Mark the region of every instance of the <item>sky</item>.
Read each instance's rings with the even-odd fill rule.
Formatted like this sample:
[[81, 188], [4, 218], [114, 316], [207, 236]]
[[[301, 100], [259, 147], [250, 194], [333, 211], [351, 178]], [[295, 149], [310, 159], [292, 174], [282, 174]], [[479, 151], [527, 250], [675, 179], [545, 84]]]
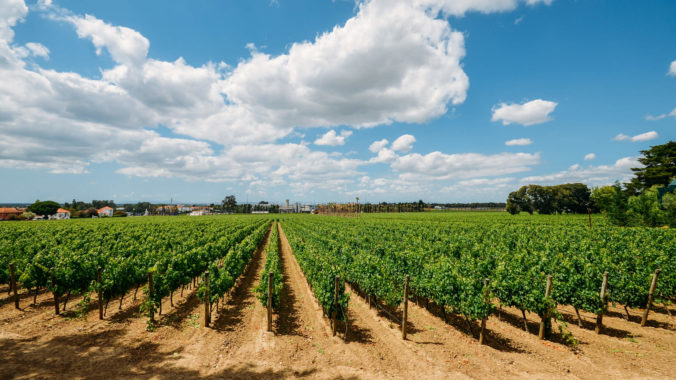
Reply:
[[642, 2], [623, 0], [395, 0], [128, 1], [105, 2], [0, 0], [0, 203], [105, 199], [122, 203], [142, 201], [198, 203], [218, 202], [233, 193], [239, 201], [347, 202], [413, 201], [444, 202], [505, 201], [507, 194], [526, 184], [551, 185], [578, 181], [594, 187], [629, 180], [641, 151], [676, 138], [676, 2], [669, 0]]

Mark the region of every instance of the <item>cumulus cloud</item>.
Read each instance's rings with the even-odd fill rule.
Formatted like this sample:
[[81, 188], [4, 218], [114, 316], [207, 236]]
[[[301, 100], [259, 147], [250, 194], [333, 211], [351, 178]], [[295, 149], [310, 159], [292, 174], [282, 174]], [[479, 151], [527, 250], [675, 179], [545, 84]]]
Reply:
[[596, 157], [597, 156], [593, 153], [589, 153], [584, 156], [584, 160], [587, 161], [594, 160]]
[[[485, 13], [512, 10], [520, 4], [551, 3], [532, 0], [433, 1], [375, 0], [359, 2], [354, 17], [309, 41], [293, 43], [283, 55], [268, 55], [252, 47], [250, 55], [233, 67], [223, 62], [207, 62], [200, 66], [189, 65], [181, 56], [166, 62], [148, 56], [150, 41], [137, 30], [105, 22], [93, 15], [77, 15], [43, 0], [30, 9], [47, 14], [46, 22], [66, 22], [73, 26], [77, 37], [90, 41], [97, 54], [111, 57], [113, 67], [101, 69], [101, 78], [86, 78], [76, 73], [51, 70], [25, 60], [30, 56], [48, 58], [50, 49], [34, 41], [23, 46], [14, 45], [14, 26], [25, 18], [29, 10], [22, 0], [0, 0], [0, 105], [0, 166], [47, 170], [54, 173], [85, 173], [93, 163], [114, 162], [120, 164], [119, 174], [144, 177], [171, 177], [197, 181], [246, 181], [260, 187], [288, 182], [298, 191], [349, 185], [362, 175], [360, 166], [381, 162], [388, 163], [401, 176], [390, 183], [392, 189], [414, 188], [412, 178], [427, 166], [435, 166], [427, 178], [436, 179], [451, 176], [495, 175], [498, 165], [487, 161], [502, 160], [500, 167], [505, 173], [526, 170], [539, 159], [536, 154], [525, 157], [475, 154], [447, 155], [437, 151], [421, 157], [422, 163], [416, 166], [414, 155], [398, 156], [411, 150], [416, 138], [410, 135], [401, 136], [388, 148], [388, 140], [375, 141], [368, 149], [378, 155], [368, 162], [315, 151], [303, 144], [279, 144], [275, 142], [299, 128], [348, 126], [358, 128], [399, 122], [420, 123], [447, 113], [447, 106], [464, 103], [470, 82], [460, 63], [465, 55], [464, 36], [438, 14], [461, 15], [472, 11]], [[331, 130], [314, 143], [343, 144], [352, 132]], [[153, 129], [160, 125], [168, 127], [171, 137], [162, 136]], [[223, 145], [216, 150], [211, 144]]]
[[344, 145], [346, 138], [352, 135], [352, 131], [344, 130], [340, 132], [340, 135], [336, 134], [335, 130], [330, 130], [323, 135], [319, 138], [314, 141], [314, 145], [331, 146], [335, 146]]
[[387, 146], [389, 142], [387, 139], [381, 139], [383, 140], [378, 140], [373, 142], [369, 147], [368, 149], [372, 152], [376, 153]]
[[541, 156], [537, 153], [533, 154], [525, 153], [504, 153], [489, 155], [474, 153], [447, 154], [436, 151], [425, 155], [414, 153], [399, 157], [391, 165], [392, 169], [401, 174], [401, 177], [406, 179], [423, 178], [439, 180], [457, 178], [468, 178], [488, 176], [495, 176], [527, 171], [534, 165], [539, 163]]
[[618, 160], [612, 165], [605, 165], [582, 167], [578, 164], [574, 165], [563, 171], [547, 175], [525, 177], [520, 180], [521, 183], [548, 185], [575, 182], [580, 182], [592, 186], [599, 186], [611, 184], [617, 180], [623, 182], [627, 182], [633, 175], [631, 168], [642, 167], [642, 164], [638, 161], [636, 157], [625, 157]]
[[669, 68], [668, 75], [672, 76], [676, 76], [676, 60], [674, 61], [672, 61]]
[[110, 25], [95, 17], [90, 15], [85, 15], [84, 17], [74, 16], [69, 16], [65, 19], [72, 23], [76, 28], [77, 33], [80, 38], [89, 38], [96, 48], [96, 52], [100, 55], [104, 47], [108, 50], [115, 62], [133, 65], [141, 64], [146, 57], [150, 43], [145, 37], [135, 30], [126, 27]]
[[507, 146], [524, 146], [532, 144], [533, 142], [531, 139], [527, 138], [521, 138], [517, 139], [514, 139], [506, 141], [505, 144]]
[[391, 149], [396, 152], [407, 152], [411, 150], [416, 140], [414, 136], [409, 134], [405, 134], [396, 139], [391, 145]]
[[618, 141], [629, 141], [633, 142], [646, 141], [654, 139], [660, 137], [656, 131], [650, 131], [645, 133], [644, 133], [633, 136], [629, 136], [621, 133], [614, 137], [613, 140]]
[[448, 103], [460, 105], [465, 99], [469, 81], [460, 64], [465, 52], [463, 35], [451, 29], [447, 21], [436, 18], [425, 8], [406, 1], [373, 0], [359, 3], [357, 14], [344, 24], [320, 35], [310, 42], [294, 43], [286, 54], [275, 56], [253, 51], [250, 58], [238, 64], [225, 82], [223, 89], [231, 103], [248, 110], [261, 121], [281, 126], [300, 126], [304, 127], [345, 125], [364, 127], [396, 122], [422, 122], [446, 113]]
[[551, 120], [549, 114], [554, 111], [558, 103], [539, 99], [520, 104], [510, 104], [502, 103], [493, 107], [491, 121], [501, 121], [503, 125], [515, 123], [527, 126], [543, 123]]

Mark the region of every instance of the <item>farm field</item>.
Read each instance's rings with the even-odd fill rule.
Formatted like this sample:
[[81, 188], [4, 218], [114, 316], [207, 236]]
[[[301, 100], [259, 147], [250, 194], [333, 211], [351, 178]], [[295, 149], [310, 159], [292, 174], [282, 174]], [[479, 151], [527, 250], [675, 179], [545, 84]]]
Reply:
[[[601, 217], [594, 216], [591, 231], [586, 216], [541, 216], [454, 212], [450, 213], [364, 214], [359, 219], [308, 215], [271, 216], [162, 217], [101, 220], [0, 224], [0, 349], [2, 378], [253, 378], [478, 378], [569, 377], [670, 378], [676, 369], [676, 336], [673, 319], [676, 282], [676, 231], [668, 229], [619, 228], [607, 226]], [[266, 332], [265, 285], [268, 271], [274, 275], [272, 332]], [[405, 275], [410, 275], [406, 341], [401, 338], [400, 322], [403, 317]], [[211, 327], [204, 328], [205, 271], [210, 274]], [[656, 268], [660, 270], [646, 327], [640, 324]], [[10, 288], [9, 264], [13, 262], [19, 287], [20, 309], [16, 310]], [[552, 321], [543, 341], [537, 336], [543, 317]], [[98, 294], [107, 305], [104, 320], [99, 320]], [[598, 296], [607, 271], [606, 304]], [[153, 274], [153, 294], [148, 296], [148, 272]], [[600, 335], [595, 332], [598, 313], [603, 313]], [[333, 337], [330, 319], [335, 315], [338, 333]], [[55, 315], [55, 292], [60, 300], [59, 316]], [[150, 307], [156, 322], [148, 332]], [[551, 294], [546, 295], [547, 276], [551, 276]], [[478, 342], [483, 323], [484, 345]]]

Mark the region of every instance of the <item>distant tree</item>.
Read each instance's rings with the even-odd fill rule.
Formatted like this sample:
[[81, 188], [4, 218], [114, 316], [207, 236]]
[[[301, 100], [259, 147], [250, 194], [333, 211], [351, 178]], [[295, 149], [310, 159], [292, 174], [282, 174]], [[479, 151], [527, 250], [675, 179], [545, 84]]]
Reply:
[[556, 207], [558, 212], [563, 213], [587, 213], [587, 205], [590, 201], [591, 191], [587, 186], [581, 183], [570, 183], [556, 186], [553, 187], [554, 193], [556, 200]]
[[672, 228], [676, 227], [676, 193], [673, 192], [665, 194], [662, 198], [662, 206], [664, 210], [666, 223]]
[[36, 214], [32, 212], [28, 211], [27, 211], [22, 214], [24, 218], [28, 220], [33, 220], [31, 219], [35, 218]]
[[27, 208], [26, 210], [34, 213], [38, 215], [47, 215], [47, 216], [56, 214], [57, 210], [60, 208], [59, 204], [53, 201], [40, 201], [38, 200]]
[[236, 206], [237, 206], [236, 197], [233, 195], [229, 195], [224, 198], [222, 202], [223, 208], [224, 210], [229, 212], [233, 212]]
[[615, 188], [612, 186], [600, 186], [602, 187], [597, 187], [592, 190], [592, 193], [590, 198], [594, 207], [599, 210], [605, 213], [609, 210], [613, 201], [613, 197], [615, 196]]
[[113, 200], [93, 200], [92, 202], [92, 206], [97, 209], [99, 209], [107, 206], [113, 208], [114, 210], [117, 206]]
[[647, 150], [640, 151], [643, 156], [637, 160], [645, 167], [631, 169], [636, 175], [629, 183], [625, 184], [625, 188], [629, 195], [636, 195], [645, 190], [655, 185], [666, 186], [672, 178], [676, 177], [676, 142], [670, 141], [669, 143], [654, 146]]
[[533, 214], [533, 205], [531, 200], [527, 193], [528, 187], [523, 185], [519, 190], [510, 193], [508, 197], [506, 207], [510, 213], [517, 214], [520, 212], [528, 212], [529, 214]]
[[146, 210], [151, 211], [151, 204], [148, 202], [137, 202], [133, 207], [132, 212], [136, 214], [141, 214], [145, 213]]
[[607, 213], [610, 220], [612, 224], [620, 226], [626, 226], [629, 224], [628, 205], [628, 198], [623, 191], [618, 181], [613, 186], [613, 192], [608, 206]]
[[98, 212], [97, 209], [93, 208], [88, 208], [88, 209], [80, 211], [78, 216], [81, 218], [90, 218], [96, 216], [98, 216]]

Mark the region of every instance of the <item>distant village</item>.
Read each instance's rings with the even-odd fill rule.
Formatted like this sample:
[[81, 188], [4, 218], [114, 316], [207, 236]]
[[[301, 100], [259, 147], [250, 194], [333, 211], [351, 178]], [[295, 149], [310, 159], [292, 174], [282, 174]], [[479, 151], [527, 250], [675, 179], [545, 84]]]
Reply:
[[84, 202], [74, 200], [70, 203], [61, 204], [51, 201], [37, 201], [32, 204], [18, 204], [0, 205], [0, 220], [4, 221], [13, 220], [59, 220], [81, 218], [141, 217], [146, 216], [176, 216], [181, 215], [198, 216], [222, 214], [247, 213], [254, 214], [285, 213], [317, 213], [317, 205], [303, 204], [296, 202], [292, 203], [288, 200], [283, 204], [274, 204], [263, 201], [253, 204], [249, 203], [237, 204], [234, 197], [220, 204], [199, 205], [173, 204], [157, 204], [146, 202], [118, 205], [111, 200]]

